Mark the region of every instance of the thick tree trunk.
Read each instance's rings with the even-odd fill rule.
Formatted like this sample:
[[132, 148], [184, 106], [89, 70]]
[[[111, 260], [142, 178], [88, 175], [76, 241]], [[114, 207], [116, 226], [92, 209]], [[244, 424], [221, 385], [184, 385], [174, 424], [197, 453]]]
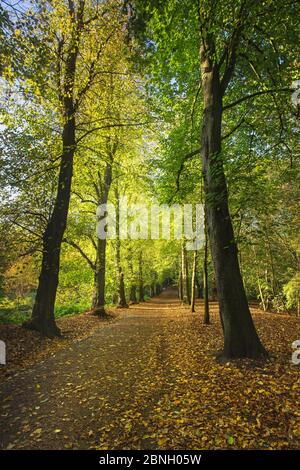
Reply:
[[203, 288], [204, 310], [204, 324], [209, 324], [210, 322], [209, 306], [208, 285], [208, 239], [207, 228], [206, 215], [205, 217], [204, 226], [205, 236], [204, 247], [203, 268]]
[[54, 314], [54, 310], [59, 274], [61, 245], [67, 221], [70, 197], [73, 168], [73, 160], [75, 148], [75, 119], [73, 115], [65, 124], [62, 137], [63, 145], [63, 153], [61, 161], [57, 193], [54, 208], [43, 237], [43, 247], [42, 264], [37, 291], [32, 313], [32, 318], [30, 322], [24, 324], [25, 327], [39, 331], [42, 334], [51, 338], [60, 335], [60, 331], [55, 322]]
[[193, 263], [192, 278], [191, 285], [192, 283], [191, 290], [191, 312], [194, 313], [195, 311], [195, 299], [196, 283], [196, 279], [197, 261], [197, 251], [195, 251], [194, 254]]
[[208, 54], [203, 48], [201, 52], [202, 84], [204, 99], [203, 124], [201, 146], [203, 172], [205, 185], [207, 224], [216, 279], [220, 312], [224, 330], [224, 349], [219, 359], [225, 360], [235, 358], [259, 358], [268, 356], [260, 341], [254, 326], [248, 305], [238, 262], [237, 248], [234, 238], [232, 224], [229, 212], [227, 188], [223, 166], [221, 150], [222, 93], [218, 67], [209, 56], [213, 52], [210, 49]]
[[83, 25], [83, 19], [85, 2], [81, 0], [78, 5], [76, 15], [73, 2], [69, 2], [69, 10], [73, 28], [70, 37], [70, 45], [65, 60], [64, 77], [58, 77], [64, 84], [63, 91], [59, 90], [59, 95], [63, 111], [64, 124], [62, 134], [62, 154], [61, 158], [57, 192], [53, 210], [43, 237], [43, 247], [42, 264], [35, 301], [33, 308], [31, 321], [25, 324], [29, 328], [34, 329], [51, 338], [60, 335], [60, 331], [55, 322], [54, 309], [59, 276], [61, 244], [66, 226], [70, 199], [74, 157], [76, 142], [75, 136], [76, 126], [75, 116], [76, 108], [73, 97], [76, 72], [76, 65], [79, 49], [79, 41]]

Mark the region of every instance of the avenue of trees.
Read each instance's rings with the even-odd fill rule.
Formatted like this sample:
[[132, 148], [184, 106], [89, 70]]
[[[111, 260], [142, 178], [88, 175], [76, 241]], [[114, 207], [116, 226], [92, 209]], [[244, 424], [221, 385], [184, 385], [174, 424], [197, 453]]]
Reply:
[[[28, 2], [2, 1], [0, 9], [0, 63], [1, 105], [0, 145], [0, 299], [1, 321], [6, 321], [10, 311], [18, 311], [17, 320], [51, 338], [61, 335], [54, 318], [62, 312], [74, 313], [89, 309], [104, 318], [111, 303], [123, 308], [157, 294], [169, 283], [178, 285], [179, 299], [197, 313], [196, 297], [203, 298], [205, 307], [204, 323], [209, 323], [209, 299], [218, 299], [225, 346], [220, 358], [264, 358], [268, 355], [256, 332], [249, 309], [249, 301], [258, 301], [263, 310], [299, 315], [300, 290], [298, 229], [299, 225], [299, 104], [292, 96], [297, 86], [299, 63], [299, 6], [297, 1], [265, 0], [134, 0], [35, 0]], [[186, 250], [186, 240], [143, 239], [137, 240], [123, 239], [118, 223], [115, 239], [101, 240], [96, 235], [97, 209], [100, 204], [112, 203], [119, 212], [118, 200], [125, 196], [130, 204], [203, 204], [205, 209], [205, 244], [197, 251]]]

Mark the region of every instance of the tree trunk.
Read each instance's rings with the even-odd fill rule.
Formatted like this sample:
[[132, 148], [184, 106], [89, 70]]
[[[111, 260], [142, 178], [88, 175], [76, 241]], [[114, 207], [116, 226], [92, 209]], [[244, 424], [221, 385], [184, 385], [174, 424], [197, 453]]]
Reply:
[[128, 261], [130, 277], [130, 285], [129, 296], [129, 300], [131, 304], [136, 304], [138, 303], [137, 298], [137, 292], [136, 281], [137, 283], [136, 277], [134, 271], [133, 264], [132, 260], [133, 256], [131, 245], [129, 246], [128, 257]]
[[70, 197], [73, 168], [73, 160], [75, 148], [75, 119], [73, 115], [66, 123], [63, 130], [63, 153], [61, 161], [57, 193], [54, 208], [43, 236], [43, 247], [42, 264], [36, 296], [33, 308], [31, 321], [25, 324], [24, 326], [38, 331], [44, 335], [52, 338], [60, 335], [60, 331], [55, 322], [54, 313], [54, 309], [59, 276], [61, 244], [66, 226]]
[[182, 269], [180, 266], [179, 270], [178, 283], [178, 297], [180, 301], [183, 301], [183, 284], [182, 273]]
[[197, 298], [199, 299], [203, 298], [203, 289], [202, 285], [199, 280], [198, 276], [196, 274], [195, 283], [196, 281], [197, 291]]
[[197, 260], [197, 251], [194, 252], [193, 267], [192, 276], [192, 280], [191, 285], [192, 283], [191, 290], [191, 312], [194, 313], [195, 311], [195, 296], [196, 278]]
[[[98, 236], [97, 239], [96, 270], [94, 281], [94, 288], [93, 303], [94, 313], [100, 316], [106, 316], [105, 307], [106, 266], [106, 252], [107, 242], [106, 238], [100, 240]], [[98, 179], [96, 184], [93, 183], [95, 189], [98, 202], [98, 206], [107, 204], [112, 181], [113, 162], [119, 145], [118, 138], [115, 137], [110, 129], [109, 134], [106, 138], [106, 163], [103, 178], [101, 176], [100, 172], [98, 172]], [[110, 75], [110, 81], [109, 96], [105, 114], [110, 117], [112, 113], [111, 108], [114, 97], [114, 90], [113, 75]], [[103, 219], [107, 214], [103, 214]]]
[[[92, 305], [95, 315], [102, 316], [106, 316], [105, 307], [105, 298], [106, 256], [107, 238], [102, 239], [98, 237], [97, 238], [96, 268], [94, 278], [94, 291]], [[100, 174], [99, 174], [96, 188], [99, 205], [107, 204], [110, 189], [112, 181], [112, 167], [114, 154], [109, 154], [109, 160], [105, 167], [104, 175], [102, 180]]]
[[181, 268], [182, 276], [182, 289], [183, 299], [182, 297], [183, 302], [190, 305], [191, 303], [189, 285], [188, 267], [187, 256], [185, 241], [182, 241], [181, 257], [182, 265], [182, 270]]
[[124, 275], [121, 263], [121, 242], [120, 238], [119, 215], [120, 211], [119, 204], [119, 195], [118, 188], [116, 183], [115, 193], [116, 201], [116, 259], [117, 281], [118, 299], [118, 303], [117, 308], [129, 308], [126, 301], [125, 290], [124, 279]]
[[143, 274], [142, 257], [142, 252], [140, 252], [139, 259], [139, 300], [140, 302], [144, 302], [144, 291]]
[[268, 310], [266, 308], [266, 306], [265, 301], [262, 290], [261, 285], [261, 283], [259, 278], [258, 276], [257, 282], [258, 284], [259, 294], [261, 301], [262, 306], [264, 311]]
[[97, 242], [96, 265], [94, 276], [94, 290], [92, 303], [93, 313], [101, 317], [106, 315], [105, 308], [105, 285], [106, 263], [106, 239], [99, 239], [98, 237]]
[[36, 296], [33, 308], [31, 320], [23, 325], [29, 328], [36, 330], [45, 335], [51, 338], [60, 335], [60, 331], [55, 322], [54, 311], [56, 295], [59, 277], [60, 259], [60, 254], [63, 237], [66, 226], [71, 192], [71, 188], [73, 169], [73, 162], [76, 144], [75, 134], [76, 128], [75, 114], [76, 110], [73, 97], [76, 71], [76, 65], [79, 49], [79, 41], [83, 23], [84, 1], [80, 1], [78, 7], [77, 15], [75, 15], [73, 3], [69, 3], [69, 9], [74, 28], [71, 35], [70, 45], [65, 62], [64, 88], [62, 96], [60, 98], [62, 106], [64, 123], [62, 134], [62, 157], [61, 157], [57, 192], [53, 210], [45, 231], [43, 237], [43, 244], [42, 263]]
[[121, 267], [120, 266], [119, 273], [119, 279], [118, 298], [118, 308], [128, 308], [128, 306], [126, 300], [125, 290], [124, 279], [124, 274]]
[[260, 341], [255, 329], [248, 305], [238, 262], [237, 248], [235, 243], [232, 224], [229, 212], [227, 188], [222, 159], [221, 146], [222, 98], [222, 89], [219, 74], [219, 68], [213, 61], [213, 47], [201, 48], [202, 85], [204, 100], [203, 123], [201, 145], [202, 163], [206, 201], [207, 224], [216, 279], [220, 312], [224, 330], [224, 348], [220, 357], [221, 361], [236, 358], [259, 358], [268, 356]]
[[135, 304], [139, 303], [138, 302], [137, 300], [136, 289], [136, 285], [131, 285], [130, 290], [129, 297], [130, 303]]
[[151, 291], [151, 297], [154, 297], [156, 293], [156, 286], [155, 282], [153, 282], [150, 287]]
[[204, 324], [209, 324], [210, 322], [209, 305], [208, 284], [208, 240], [207, 227], [206, 216], [205, 214], [204, 227], [204, 234], [205, 238], [204, 243], [204, 247], [203, 268], [203, 289], [204, 309]]

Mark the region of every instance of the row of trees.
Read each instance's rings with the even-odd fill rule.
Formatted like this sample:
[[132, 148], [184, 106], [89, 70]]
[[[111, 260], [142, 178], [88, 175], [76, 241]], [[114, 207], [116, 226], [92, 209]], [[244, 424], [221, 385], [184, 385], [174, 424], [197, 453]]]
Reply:
[[[299, 191], [295, 182], [299, 174], [297, 164], [297, 108], [291, 102], [291, 84], [296, 78], [297, 2], [239, 0], [231, 1], [185, 0], [152, 1], [90, 0], [35, 0], [29, 10], [26, 2], [10, 3], [0, 10], [2, 111], [1, 128], [1, 275], [4, 282], [11, 268], [25, 258], [32, 267], [32, 276], [37, 285], [31, 321], [26, 325], [50, 337], [61, 334], [55, 323], [55, 300], [71, 295], [92, 299], [92, 307], [97, 315], [105, 315], [105, 303], [117, 300], [123, 308], [129, 301], [143, 300], [145, 285], [151, 295], [166, 277], [178, 280], [180, 298], [194, 307], [197, 283], [205, 301], [205, 321], [209, 322], [208, 297], [217, 290], [224, 336], [223, 358], [242, 357], [263, 357], [267, 354], [256, 333], [248, 306], [248, 298], [259, 298], [264, 309], [299, 308], [299, 249], [297, 233]], [[95, 233], [98, 206], [112, 201], [118, 209], [119, 197], [126, 195], [130, 202], [201, 203], [205, 206], [205, 246], [196, 253], [188, 255], [183, 242], [154, 240], [140, 241], [122, 240], [117, 224], [116, 240], [100, 240]]]
[[[13, 7], [7, 16], [13, 17], [9, 39], [13, 53], [3, 72], [6, 102], [2, 138], [3, 164], [2, 169], [3, 189], [8, 194], [2, 206], [4, 223], [14, 227], [14, 238], [19, 235], [25, 254], [35, 254], [39, 259], [41, 267], [31, 321], [26, 325], [52, 337], [60, 333], [55, 323], [54, 310], [59, 274], [62, 243], [66, 243], [81, 254], [92, 270], [94, 279], [93, 307], [102, 316], [105, 312], [106, 240], [97, 240], [95, 232], [96, 212], [98, 205], [107, 203], [110, 191], [118, 198], [118, 193], [129, 187], [143, 160], [143, 137], [138, 128], [145, 125], [142, 100], [143, 86], [140, 78], [129, 69], [129, 47], [125, 40], [127, 16], [121, 1], [96, 2], [92, 1], [67, 2], [53, 1], [36, 1], [32, 10], [23, 10]], [[119, 243], [115, 244], [120, 303], [125, 304]], [[66, 233], [68, 214], [69, 225]]]

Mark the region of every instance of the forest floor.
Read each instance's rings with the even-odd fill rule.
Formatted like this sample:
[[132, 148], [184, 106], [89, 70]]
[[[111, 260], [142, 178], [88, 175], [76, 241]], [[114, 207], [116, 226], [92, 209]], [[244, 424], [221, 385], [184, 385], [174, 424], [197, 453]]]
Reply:
[[262, 340], [272, 356], [271, 361], [264, 363], [241, 361], [220, 365], [215, 361], [215, 353], [222, 347], [222, 336], [216, 303], [212, 303], [212, 324], [207, 326], [202, 325], [203, 305], [198, 303], [195, 315], [190, 313], [188, 307], [180, 305], [173, 291], [169, 289], [159, 297], [119, 312], [118, 317], [109, 322], [102, 322], [87, 315], [80, 319], [83, 328], [85, 319], [90, 325], [81, 336], [79, 332], [66, 335], [67, 340], [56, 340], [58, 346], [34, 347], [17, 372], [6, 377], [0, 386], [1, 408], [1, 425], [0, 448], [5, 449], [248, 449], [295, 449], [300, 447], [299, 366], [291, 364], [292, 342], [300, 337], [300, 320], [283, 315], [267, 314], [255, 309], [252, 312]]

